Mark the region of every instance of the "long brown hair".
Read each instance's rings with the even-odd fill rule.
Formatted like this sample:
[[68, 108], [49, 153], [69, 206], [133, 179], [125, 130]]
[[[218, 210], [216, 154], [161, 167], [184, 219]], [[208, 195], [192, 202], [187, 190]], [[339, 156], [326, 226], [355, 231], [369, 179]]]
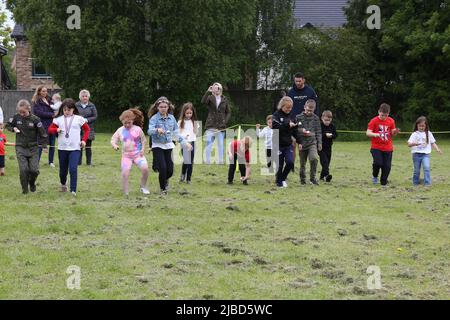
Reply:
[[120, 121], [123, 121], [125, 119], [129, 119], [133, 120], [133, 124], [142, 128], [143, 128], [144, 124], [144, 115], [142, 111], [141, 111], [137, 108], [130, 108], [132, 109], [125, 110], [121, 115], [119, 118]]
[[196, 111], [192, 103], [190, 102], [186, 102], [188, 103], [183, 104], [181, 112], [179, 117], [180, 125], [180, 129], [184, 129], [185, 123], [185, 119], [184, 121], [186, 111], [188, 110], [192, 110], [192, 115], [191, 119], [193, 123], [194, 133], [197, 134], [197, 128], [196, 124], [197, 118]]
[[[34, 94], [32, 98], [32, 102], [35, 103], [42, 98], [40, 94], [43, 88], [47, 88], [48, 91], [48, 89], [45, 85], [41, 85], [37, 87]], [[46, 98], [49, 103], [51, 99], [50, 98], [48, 92]]]
[[429, 125], [426, 117], [425, 116], [421, 116], [416, 120], [413, 131], [418, 131], [418, 124], [425, 122], [425, 126], [426, 142], [428, 145], [429, 141]]
[[148, 115], [149, 119], [155, 115], [157, 112], [158, 114], [158, 108], [159, 104], [163, 103], [167, 103], [169, 107], [168, 110], [168, 114], [173, 114], [174, 110], [175, 110], [175, 106], [169, 101], [167, 97], [163, 96], [157, 99], [154, 104], [151, 105], [148, 111]]

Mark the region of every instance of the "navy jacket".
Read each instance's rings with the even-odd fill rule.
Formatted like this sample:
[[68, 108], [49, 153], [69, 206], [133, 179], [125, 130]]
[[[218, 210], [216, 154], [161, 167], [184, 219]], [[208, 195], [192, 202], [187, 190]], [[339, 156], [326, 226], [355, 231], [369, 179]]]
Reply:
[[32, 113], [38, 117], [39, 117], [46, 131], [49, 128], [53, 121], [54, 116], [54, 112], [50, 106], [52, 100], [48, 100], [49, 104], [48, 105], [41, 99], [43, 98], [39, 98], [33, 105], [32, 109]]
[[300, 141], [300, 136], [298, 132], [298, 128], [296, 127], [291, 128], [288, 123], [292, 122], [290, 118], [291, 114], [285, 114], [282, 110], [278, 110], [273, 114], [272, 123], [272, 130], [278, 130], [279, 141], [275, 140], [277, 136], [274, 131], [272, 146], [276, 146], [278, 142], [279, 142], [279, 148], [287, 147], [292, 145], [292, 137], [294, 137], [298, 144]]
[[293, 100], [293, 108], [291, 112], [291, 118], [293, 119], [304, 111], [304, 106], [307, 100], [312, 99], [316, 101], [316, 105], [315, 114], [320, 117], [320, 111], [319, 106], [318, 97], [316, 93], [312, 87], [306, 84], [303, 89], [297, 89], [295, 82], [293, 86], [289, 91], [287, 95]]
[[[333, 123], [329, 123], [331, 124], [329, 126], [325, 126], [321, 120], [322, 142], [323, 150], [330, 149], [331, 149], [333, 142], [333, 140], [337, 138], [337, 134], [336, 129]], [[329, 138], [326, 135], [326, 133], [331, 133], [333, 137]]]

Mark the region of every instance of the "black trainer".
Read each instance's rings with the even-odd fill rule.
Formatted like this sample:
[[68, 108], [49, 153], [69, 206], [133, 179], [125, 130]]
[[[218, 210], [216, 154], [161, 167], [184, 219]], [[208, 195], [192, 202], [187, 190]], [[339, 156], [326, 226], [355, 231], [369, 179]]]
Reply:
[[332, 175], [328, 175], [326, 178], [326, 182], [331, 182], [332, 178]]
[[34, 193], [35, 191], [36, 193], [36, 187], [35, 183], [30, 183], [30, 192]]
[[312, 179], [311, 178], [310, 183], [314, 185], [319, 185], [319, 181], [318, 183], [317, 179]]

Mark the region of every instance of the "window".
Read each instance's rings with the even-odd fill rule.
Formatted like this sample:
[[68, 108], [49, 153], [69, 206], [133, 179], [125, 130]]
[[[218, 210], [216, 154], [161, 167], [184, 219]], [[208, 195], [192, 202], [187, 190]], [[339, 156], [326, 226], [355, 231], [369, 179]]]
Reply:
[[36, 61], [33, 61], [32, 64], [32, 76], [35, 77], [51, 77], [49, 73], [46, 71], [44, 66]]

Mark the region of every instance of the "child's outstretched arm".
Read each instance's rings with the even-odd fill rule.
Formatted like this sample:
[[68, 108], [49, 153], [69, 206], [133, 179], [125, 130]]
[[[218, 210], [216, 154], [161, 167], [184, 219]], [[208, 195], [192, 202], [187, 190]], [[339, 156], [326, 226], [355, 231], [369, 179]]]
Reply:
[[436, 143], [434, 143], [433, 142], [432, 147], [440, 154], [444, 153], [442, 151]]

